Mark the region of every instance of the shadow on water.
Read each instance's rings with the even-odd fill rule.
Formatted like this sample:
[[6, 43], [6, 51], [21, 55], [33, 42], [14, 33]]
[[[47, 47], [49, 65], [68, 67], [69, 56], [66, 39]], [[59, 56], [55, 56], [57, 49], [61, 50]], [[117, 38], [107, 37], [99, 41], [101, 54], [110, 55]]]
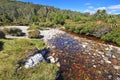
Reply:
[[1, 40], [0, 42], [0, 51], [3, 50], [3, 44], [4, 44]]
[[21, 33], [21, 36], [25, 36], [27, 34], [25, 33]]
[[44, 38], [44, 36], [42, 35], [40, 35], [39, 38]]
[[63, 76], [62, 75], [63, 71], [59, 71], [61, 70], [57, 71], [55, 80], [64, 80]]
[[[57, 72], [56, 75], [56, 79], [54, 80], [66, 80], [66, 78], [67, 76], [68, 80], [70, 79], [68, 76], [68, 75], [65, 77], [64, 73], [65, 75], [69, 70], [68, 71], [66, 70], [67, 68], [68, 63], [72, 60], [68, 60], [72, 58], [74, 61], [77, 56], [78, 55], [74, 54], [82, 51], [81, 44], [79, 44], [78, 40], [73, 39], [72, 37], [66, 34], [61, 34], [57, 36], [56, 37], [49, 40], [47, 41], [54, 46], [55, 46], [55, 50], [53, 51], [57, 52], [56, 55], [58, 54], [59, 61], [61, 65], [60, 69], [61, 70]], [[66, 63], [64, 63], [64, 61], [69, 61]], [[69, 58], [70, 55], [71, 58]], [[64, 54], [67, 53], [69, 54]], [[59, 54], [60, 52], [60, 56]]]
[[58, 50], [62, 50], [62, 51], [70, 53], [81, 52], [81, 46], [82, 45], [78, 44], [78, 41], [67, 35], [63, 34], [64, 35], [59, 35], [59, 36], [52, 39], [48, 40], [50, 44], [51, 44], [57, 48]]

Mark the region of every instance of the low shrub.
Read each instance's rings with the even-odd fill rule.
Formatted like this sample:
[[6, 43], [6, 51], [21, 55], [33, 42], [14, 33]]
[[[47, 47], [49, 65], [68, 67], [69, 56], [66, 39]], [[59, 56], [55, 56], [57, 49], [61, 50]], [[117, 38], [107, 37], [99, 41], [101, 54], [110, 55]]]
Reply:
[[45, 27], [53, 27], [55, 25], [52, 23], [47, 23], [46, 22]]
[[115, 29], [110, 32], [102, 36], [101, 39], [112, 42], [117, 43], [119, 46], [120, 44], [120, 29]]
[[0, 39], [5, 38], [5, 34], [1, 29], [0, 32]]
[[15, 36], [22, 36], [23, 34], [22, 30], [18, 28], [5, 28], [2, 30], [6, 33], [4, 34]]
[[100, 38], [102, 35], [109, 33], [112, 29], [109, 27], [101, 26], [103, 27], [96, 28], [93, 32], [93, 36]]
[[29, 30], [33, 30], [40, 29], [40, 27], [35, 25], [33, 26], [31, 26], [27, 29]]
[[63, 26], [66, 28], [64, 29], [69, 29], [71, 27], [68, 25]]
[[95, 28], [95, 25], [91, 24], [86, 24], [84, 25], [83, 25], [81, 30], [80, 31], [81, 34], [91, 35]]
[[78, 34], [79, 34], [81, 29], [83, 28], [82, 25], [80, 26], [75, 27], [75, 28], [74, 32]]
[[33, 30], [28, 32], [28, 37], [31, 38], [39, 38], [40, 34], [40, 31], [38, 30]]
[[75, 30], [75, 26], [73, 26], [71, 25], [69, 29], [69, 31], [73, 31], [72, 32]]

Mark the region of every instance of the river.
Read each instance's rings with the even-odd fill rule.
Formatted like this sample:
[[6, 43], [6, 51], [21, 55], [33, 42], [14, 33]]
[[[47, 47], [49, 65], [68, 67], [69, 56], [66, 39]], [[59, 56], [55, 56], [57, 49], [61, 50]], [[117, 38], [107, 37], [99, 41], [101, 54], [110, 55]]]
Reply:
[[120, 47], [112, 46], [114, 45], [105, 44], [91, 40], [85, 39], [87, 38], [82, 38], [78, 36], [72, 35], [69, 33], [67, 33], [58, 29], [51, 29], [49, 30], [41, 31], [41, 35], [45, 36], [44, 37], [44, 42], [45, 40], [50, 47], [53, 54], [54, 53], [55, 53], [55, 57], [58, 57], [61, 65], [60, 68], [60, 73], [64, 79], [65, 80], [120, 80], [119, 78], [120, 74]]

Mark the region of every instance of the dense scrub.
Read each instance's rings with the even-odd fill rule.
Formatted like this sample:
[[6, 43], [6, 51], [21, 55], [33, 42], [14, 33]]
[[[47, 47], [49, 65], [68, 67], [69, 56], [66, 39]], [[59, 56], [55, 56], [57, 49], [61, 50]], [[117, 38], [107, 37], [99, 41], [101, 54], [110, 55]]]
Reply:
[[28, 37], [31, 38], [39, 38], [40, 36], [40, 31], [38, 30], [32, 30], [28, 32]]
[[7, 40], [1, 39], [0, 42], [4, 43], [2, 47], [3, 48], [0, 52], [1, 56], [0, 57], [0, 79], [3, 80], [29, 80], [33, 79], [31, 80], [54, 80], [56, 75], [56, 72], [58, 69], [55, 65], [46, 63], [47, 62], [42, 62], [35, 66], [35, 67], [28, 69], [23, 68], [18, 71], [18, 74], [14, 74], [14, 71], [18, 60], [19, 60], [26, 57], [28, 54], [27, 52], [35, 48], [36, 47], [40, 49], [42, 49], [46, 46], [44, 44], [41, 40], [31, 39], [33, 40], [27, 39], [23, 39]]
[[65, 28], [66, 29], [75, 33], [79, 34], [83, 34], [87, 35], [92, 36], [103, 39], [103, 40], [113, 42], [119, 45], [120, 45], [120, 35], [119, 37], [120, 33], [120, 28], [118, 28], [120, 27], [116, 28], [109, 26], [99, 24], [91, 23], [86, 23], [88, 24], [83, 24], [78, 26], [66, 25]]
[[17, 28], [4, 28], [3, 30], [7, 35], [18, 36], [22, 36], [23, 34], [21, 29]]
[[115, 29], [109, 33], [106, 34], [101, 37], [103, 39], [107, 41], [110, 41], [118, 44], [119, 46], [120, 44], [120, 29], [118, 28], [119, 29]]

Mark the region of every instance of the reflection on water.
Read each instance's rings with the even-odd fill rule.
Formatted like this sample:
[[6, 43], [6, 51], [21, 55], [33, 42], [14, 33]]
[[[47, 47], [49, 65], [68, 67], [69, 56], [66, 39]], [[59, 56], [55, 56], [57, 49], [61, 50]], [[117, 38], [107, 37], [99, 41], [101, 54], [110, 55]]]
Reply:
[[67, 35], [63, 34], [62, 34], [58, 36], [49, 40], [49, 43], [56, 47], [56, 48], [65, 52], [71, 53], [80, 52], [81, 52], [81, 45], [78, 44], [78, 41]]
[[[113, 48], [107, 45], [98, 44], [94, 42], [90, 41], [87, 42], [83, 40], [84, 41], [79, 42], [79, 41], [66, 34], [60, 34], [53, 38], [49, 40], [48, 39], [49, 44], [50, 44], [55, 47], [54, 52], [59, 59], [61, 65], [60, 69], [62, 73], [61, 73], [64, 79], [65, 80], [81, 80], [79, 79], [86, 80], [116, 80], [116, 79], [119, 73], [120, 75], [120, 70], [116, 70], [114, 67], [114, 65], [118, 65], [118, 67], [120, 66], [120, 64], [119, 66], [120, 61], [117, 60], [118, 57], [116, 55], [118, 52]], [[111, 49], [114, 53], [114, 54], [111, 55]]]

